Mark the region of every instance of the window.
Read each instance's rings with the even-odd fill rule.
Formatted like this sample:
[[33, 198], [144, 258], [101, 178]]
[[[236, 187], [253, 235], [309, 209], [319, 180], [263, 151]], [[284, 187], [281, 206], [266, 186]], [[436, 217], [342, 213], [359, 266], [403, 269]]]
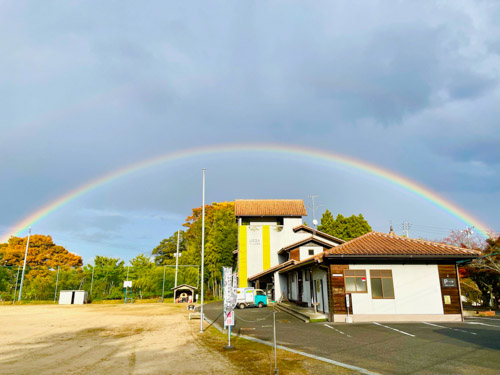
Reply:
[[345, 279], [345, 284], [346, 292], [362, 293], [366, 293], [367, 291], [366, 274], [366, 270], [345, 270], [344, 273]]
[[314, 255], [314, 249], [308, 249], [308, 255], [310, 256]]
[[264, 291], [262, 290], [256, 290], [256, 294], [261, 296], [265, 296], [266, 295]]
[[392, 274], [392, 270], [370, 270], [372, 298], [375, 299], [394, 299], [394, 291]]

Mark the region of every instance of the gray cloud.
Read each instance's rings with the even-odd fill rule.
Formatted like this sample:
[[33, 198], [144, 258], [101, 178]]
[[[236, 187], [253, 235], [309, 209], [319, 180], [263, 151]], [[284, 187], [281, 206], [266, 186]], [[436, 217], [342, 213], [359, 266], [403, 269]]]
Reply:
[[[0, 62], [0, 100], [1, 104], [0, 149], [1, 187], [11, 198], [1, 207], [0, 224], [8, 226], [36, 208], [100, 175], [143, 159], [171, 151], [208, 144], [251, 142], [281, 142], [333, 151], [378, 164], [447, 194], [459, 196], [466, 208], [475, 209], [482, 194], [500, 194], [498, 137], [500, 56], [500, 7], [494, 2], [432, 3], [396, 3], [374, 2], [362, 4], [322, 2], [307, 6], [299, 2], [276, 3], [184, 4], [177, 2], [157, 2], [138, 6], [114, 1], [103, 3], [72, 3], [46, 2], [28, 7], [19, 3], [0, 5], [0, 47], [7, 52]], [[159, 187], [169, 186], [169, 195], [198, 195], [198, 176], [189, 175], [188, 169], [199, 171], [202, 166], [228, 170], [220, 175], [217, 199], [237, 198], [234, 188], [248, 196], [280, 194], [307, 196], [306, 187], [282, 186], [281, 181], [292, 181], [297, 171], [281, 159], [267, 155], [270, 165], [280, 165], [281, 174], [261, 163], [246, 186], [234, 184], [232, 178], [245, 178], [237, 169], [249, 161], [234, 157], [187, 161], [128, 181], [126, 189], [119, 183], [81, 200], [92, 209], [117, 211], [122, 217], [107, 217], [95, 212], [81, 221], [83, 227], [119, 236], [131, 224], [124, 213], [157, 209], [180, 215], [196, 205], [188, 200], [175, 204]], [[499, 223], [498, 215], [487, 219]]]

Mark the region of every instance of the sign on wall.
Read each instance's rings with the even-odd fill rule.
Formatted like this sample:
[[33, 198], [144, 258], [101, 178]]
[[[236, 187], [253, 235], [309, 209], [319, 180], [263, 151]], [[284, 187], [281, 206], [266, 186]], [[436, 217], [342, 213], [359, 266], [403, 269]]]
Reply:
[[443, 278], [441, 279], [442, 285], [442, 287], [457, 287], [456, 279], [454, 278]]

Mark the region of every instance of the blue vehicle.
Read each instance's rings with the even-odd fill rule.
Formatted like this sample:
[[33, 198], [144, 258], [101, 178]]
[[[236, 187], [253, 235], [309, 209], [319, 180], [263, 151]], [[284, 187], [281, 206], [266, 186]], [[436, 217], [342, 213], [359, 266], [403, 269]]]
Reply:
[[257, 307], [261, 308], [268, 305], [268, 301], [266, 293], [262, 289], [248, 288], [237, 288], [237, 304], [238, 308], [243, 309], [246, 307]]

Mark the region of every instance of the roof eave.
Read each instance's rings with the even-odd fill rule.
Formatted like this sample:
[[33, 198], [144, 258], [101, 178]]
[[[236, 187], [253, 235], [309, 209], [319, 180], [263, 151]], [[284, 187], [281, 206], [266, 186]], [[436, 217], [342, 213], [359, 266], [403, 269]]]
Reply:
[[326, 259], [365, 259], [369, 260], [372, 259], [392, 259], [396, 260], [401, 259], [412, 259], [419, 260], [417, 259], [428, 260], [448, 260], [452, 259], [457, 260], [472, 260], [478, 258], [478, 255], [420, 255], [414, 255], [410, 254], [404, 255], [369, 255], [365, 254], [363, 255], [341, 254], [325, 254]]

